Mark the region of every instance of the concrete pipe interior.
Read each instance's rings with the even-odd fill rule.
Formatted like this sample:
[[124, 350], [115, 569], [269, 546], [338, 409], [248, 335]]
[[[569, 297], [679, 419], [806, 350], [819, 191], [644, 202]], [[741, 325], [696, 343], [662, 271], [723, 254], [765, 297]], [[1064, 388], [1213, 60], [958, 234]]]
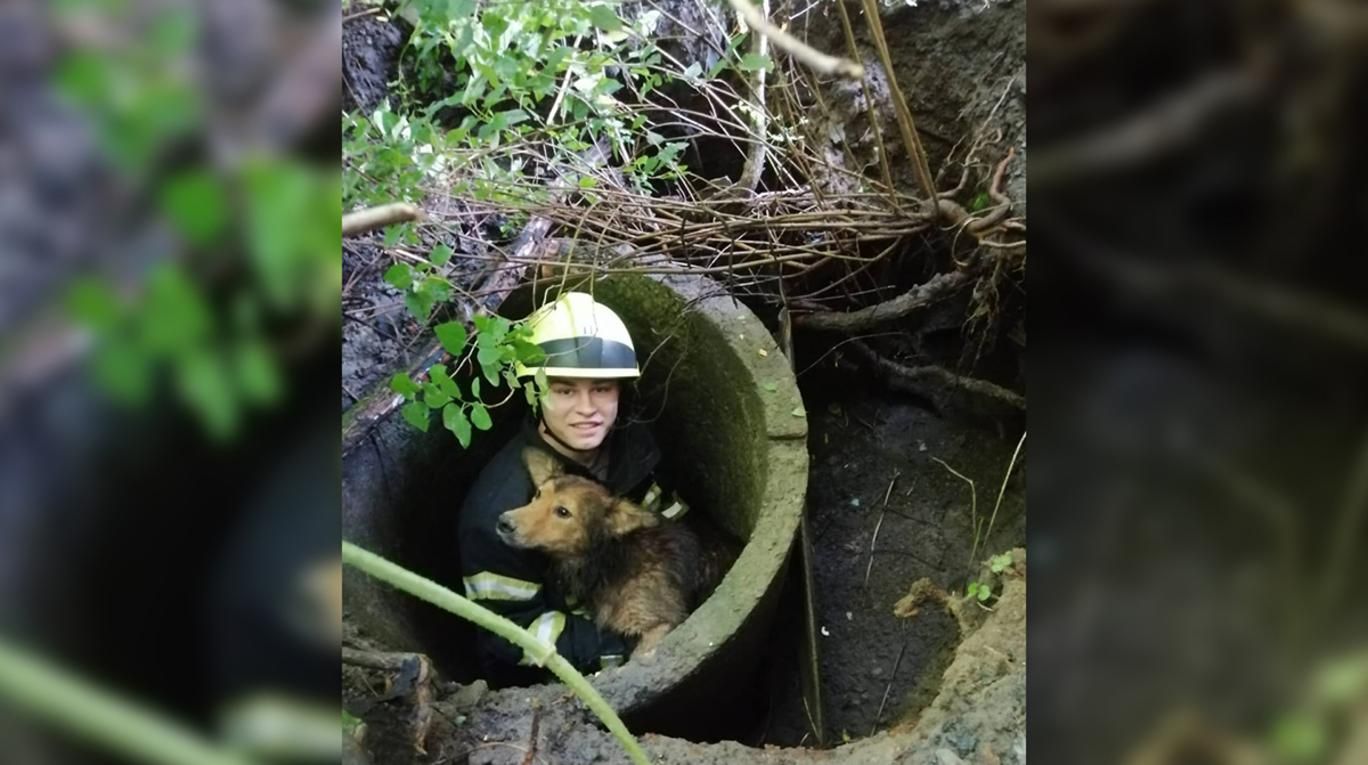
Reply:
[[[651, 420], [669, 465], [686, 479], [689, 505], [746, 544], [715, 593], [662, 643], [656, 657], [595, 675], [594, 683], [637, 729], [714, 739], [738, 718], [738, 705], [754, 708], [745, 690], [759, 688], [754, 676], [781, 590], [803, 507], [807, 481], [806, 418], [793, 373], [765, 327], [746, 307], [704, 276], [617, 275], [580, 286], [619, 312], [632, 333], [643, 368], [631, 410]], [[513, 433], [527, 410], [511, 403], [496, 410], [494, 431], [478, 435], [470, 450], [462, 450], [450, 433], [436, 426], [424, 435], [395, 415], [380, 423], [343, 460], [343, 534], [347, 538], [460, 591], [455, 529], [461, 500], [480, 467]], [[476, 678], [469, 659], [473, 626], [348, 570], [345, 593], [349, 618], [392, 648], [428, 653], [447, 677], [464, 683]], [[527, 287], [509, 298], [499, 312], [510, 318], [526, 315], [534, 299]]]

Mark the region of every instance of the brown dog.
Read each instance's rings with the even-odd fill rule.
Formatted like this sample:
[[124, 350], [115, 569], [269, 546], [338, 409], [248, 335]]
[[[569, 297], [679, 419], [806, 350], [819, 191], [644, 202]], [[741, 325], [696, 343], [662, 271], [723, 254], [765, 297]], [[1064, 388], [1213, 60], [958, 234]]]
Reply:
[[599, 626], [639, 640], [632, 657], [650, 653], [667, 632], [685, 620], [700, 584], [698, 577], [700, 550], [696, 535], [682, 524], [662, 519], [627, 500], [615, 497], [603, 486], [582, 477], [564, 474], [559, 461], [542, 450], [528, 448], [522, 453], [537, 493], [529, 504], [501, 514], [497, 530], [505, 544], [545, 552], [553, 561], [554, 574], [567, 597], [587, 604]]

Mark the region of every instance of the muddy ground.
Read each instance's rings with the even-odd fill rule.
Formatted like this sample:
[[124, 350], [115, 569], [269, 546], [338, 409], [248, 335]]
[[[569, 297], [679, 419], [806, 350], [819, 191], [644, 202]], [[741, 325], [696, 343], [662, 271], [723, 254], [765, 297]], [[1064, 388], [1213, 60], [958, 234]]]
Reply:
[[[909, 620], [893, 615], [893, 606], [915, 580], [928, 576], [935, 585], [961, 592], [982, 559], [1025, 543], [1025, 500], [1023, 463], [1014, 468], [990, 536], [981, 541], [972, 565], [971, 495], [969, 485], [935, 460], [940, 459], [973, 481], [980, 521], [990, 515], [1021, 431], [989, 429], [938, 416], [921, 402], [862, 383], [858, 372], [829, 363], [834, 354], [798, 379], [810, 417], [808, 527], [812, 537], [815, 591], [820, 645], [825, 741], [838, 744], [911, 719], [933, 698], [959, 638], [954, 621], [942, 611], [928, 610]], [[813, 744], [793, 670], [776, 685], [773, 720], [754, 743]], [[821, 353], [817, 345], [801, 359]]]
[[[996, 579], [992, 611], [971, 611], [959, 619], [965, 635], [944, 672], [937, 675], [941, 690], [915, 721], [909, 719], [897, 729], [827, 750], [775, 746], [751, 747], [735, 741], [701, 744], [664, 736], [642, 734], [638, 740], [653, 762], [723, 765], [825, 763], [935, 763], [950, 765], [1025, 762], [1025, 683], [1026, 573], [1024, 548], [1013, 549], [1015, 564]], [[583, 706], [562, 689], [550, 686], [489, 692], [478, 684], [454, 690], [433, 706], [423, 752], [413, 749], [411, 708], [402, 703], [376, 703], [365, 716], [366, 724], [353, 732], [344, 761], [353, 765], [372, 762], [475, 763], [494, 765], [535, 762], [574, 763], [623, 763], [629, 761], [618, 741], [593, 722]], [[369, 681], [359, 669], [347, 666], [343, 671], [350, 704]]]

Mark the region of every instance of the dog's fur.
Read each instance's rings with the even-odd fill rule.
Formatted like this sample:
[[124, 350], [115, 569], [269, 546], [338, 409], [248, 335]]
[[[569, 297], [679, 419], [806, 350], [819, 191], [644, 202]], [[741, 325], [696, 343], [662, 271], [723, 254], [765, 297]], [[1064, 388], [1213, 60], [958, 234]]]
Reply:
[[659, 517], [624, 499], [613, 496], [606, 487], [582, 477], [564, 474], [559, 461], [540, 449], [527, 448], [522, 455], [537, 491], [530, 504], [502, 513], [498, 526], [499, 537], [512, 546], [543, 551], [552, 559], [555, 578], [567, 596], [587, 604], [599, 626], [639, 640], [632, 657], [650, 653], [662, 638], [686, 618], [703, 583], [699, 581], [700, 549], [698, 538], [685, 525]]

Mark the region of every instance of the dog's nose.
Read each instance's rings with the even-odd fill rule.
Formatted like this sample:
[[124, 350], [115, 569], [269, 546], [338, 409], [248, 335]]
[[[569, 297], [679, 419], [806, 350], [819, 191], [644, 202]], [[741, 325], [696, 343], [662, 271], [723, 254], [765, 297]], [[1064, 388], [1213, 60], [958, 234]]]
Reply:
[[511, 534], [515, 531], [514, 526], [510, 520], [505, 516], [501, 515], [497, 522], [496, 527], [499, 532], [505, 534]]

